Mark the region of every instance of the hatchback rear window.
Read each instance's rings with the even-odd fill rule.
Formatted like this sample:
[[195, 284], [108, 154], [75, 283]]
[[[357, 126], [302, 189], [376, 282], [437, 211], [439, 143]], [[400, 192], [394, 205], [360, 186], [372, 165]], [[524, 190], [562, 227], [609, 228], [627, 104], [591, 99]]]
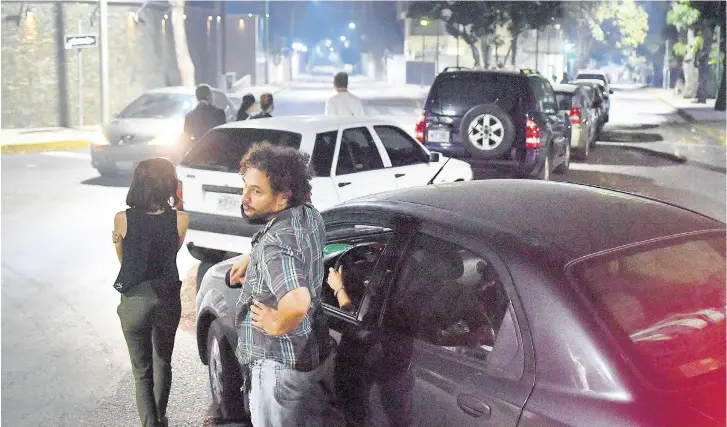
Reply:
[[466, 75], [456, 74], [440, 79], [436, 85], [433, 98], [430, 107], [435, 114], [462, 116], [470, 109], [481, 104], [496, 103], [507, 111], [512, 111], [517, 105], [521, 78], [517, 75], [497, 74]]
[[639, 368], [656, 384], [669, 388], [678, 387], [687, 382], [698, 381], [708, 375], [725, 371], [725, 237], [722, 233], [694, 235], [636, 247], [588, 259], [573, 265], [571, 272], [616, 334], [622, 338]]
[[558, 106], [558, 110], [569, 110], [573, 105], [574, 93], [560, 92], [555, 92], [556, 99]]
[[214, 170], [225, 172], [238, 172], [240, 168], [240, 161], [252, 144], [265, 141], [277, 145], [300, 149], [301, 134], [285, 131], [266, 129], [232, 128], [223, 128], [221, 129], [213, 129], [202, 138], [199, 143], [190, 150], [181, 162], [181, 165], [192, 168]]

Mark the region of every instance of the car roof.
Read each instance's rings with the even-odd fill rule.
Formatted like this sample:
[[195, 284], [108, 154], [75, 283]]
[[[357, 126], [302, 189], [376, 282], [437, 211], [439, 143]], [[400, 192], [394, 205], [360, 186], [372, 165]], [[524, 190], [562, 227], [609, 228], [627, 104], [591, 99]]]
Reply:
[[[573, 259], [620, 246], [675, 234], [714, 229], [724, 229], [724, 223], [670, 204], [622, 192], [577, 184], [515, 179], [496, 179], [425, 186], [383, 193], [346, 202], [339, 208], [359, 204], [387, 205], [392, 209], [408, 205], [414, 208], [402, 210], [422, 212], [421, 205], [441, 210], [453, 225], [461, 223], [456, 217], [476, 221], [491, 231], [504, 231], [522, 239], [556, 248]], [[473, 230], [461, 230], [471, 234], [484, 234]]]
[[235, 128], [245, 128], [268, 129], [297, 132], [318, 132], [325, 129], [333, 129], [343, 125], [352, 125], [383, 124], [389, 126], [400, 126], [386, 120], [373, 117], [357, 116], [334, 116], [312, 115], [301, 115], [297, 116], [275, 116], [270, 118], [239, 121], [231, 122], [220, 126], [216, 129]]
[[[179, 94], [195, 96], [196, 87], [172, 86], [167, 87], [163, 87], [151, 89], [145, 92], [148, 93], [156, 93]], [[219, 88], [211, 87], [212, 91], [221, 92]]]
[[598, 70], [591, 70], [585, 69], [587, 70], [582, 70], [578, 71], [577, 75], [584, 74], [596, 74], [604, 76], [606, 75], [606, 73], [602, 71]]
[[553, 84], [552, 87], [555, 92], [574, 93], [579, 87], [578, 85], [572, 84]]

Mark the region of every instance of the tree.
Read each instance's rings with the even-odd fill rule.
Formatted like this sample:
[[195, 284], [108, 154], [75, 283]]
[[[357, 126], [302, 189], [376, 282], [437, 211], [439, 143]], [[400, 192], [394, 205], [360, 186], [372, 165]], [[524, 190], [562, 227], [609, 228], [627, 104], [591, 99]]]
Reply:
[[511, 45], [511, 65], [516, 66], [517, 44], [519, 36], [525, 31], [529, 29], [533, 29], [540, 30], [562, 16], [562, 3], [558, 1], [536, 1], [532, 2], [510, 2], [496, 3], [501, 15], [501, 19], [505, 20], [507, 28], [512, 40]]
[[171, 7], [171, 16], [176, 57], [180, 73], [181, 81], [183, 86], [194, 87], [196, 82], [194, 65], [190, 56], [187, 41], [185, 21], [185, 0], [169, 0]]
[[697, 27], [698, 37], [700, 37], [696, 58], [699, 71], [699, 81], [697, 91], [697, 102], [704, 103], [711, 94], [709, 90], [709, 59], [714, 39], [714, 31], [716, 26], [720, 26], [724, 29], [725, 19], [725, 3], [720, 1], [696, 1], [688, 5], [699, 12], [699, 19]]
[[721, 55], [720, 73], [719, 74], [720, 81], [715, 103], [715, 109], [721, 111], [726, 111], [726, 96], [725, 79], [727, 70], [726, 66], [727, 58], [726, 46], [727, 38], [727, 30], [725, 27], [725, 23], [727, 20], [727, 7], [720, 5], [718, 21], [721, 29], [720, 33], [719, 48]]

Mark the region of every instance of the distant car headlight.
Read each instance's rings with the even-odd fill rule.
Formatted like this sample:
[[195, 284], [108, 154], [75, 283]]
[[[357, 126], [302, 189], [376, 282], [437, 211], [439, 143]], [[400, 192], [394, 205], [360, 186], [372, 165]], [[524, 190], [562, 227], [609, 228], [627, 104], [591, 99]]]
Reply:
[[109, 142], [107, 137], [103, 131], [101, 131], [93, 135], [91, 140], [91, 144], [94, 145], [109, 145]]
[[156, 137], [148, 143], [150, 145], [161, 146], [177, 145], [180, 139], [180, 134], [163, 134]]

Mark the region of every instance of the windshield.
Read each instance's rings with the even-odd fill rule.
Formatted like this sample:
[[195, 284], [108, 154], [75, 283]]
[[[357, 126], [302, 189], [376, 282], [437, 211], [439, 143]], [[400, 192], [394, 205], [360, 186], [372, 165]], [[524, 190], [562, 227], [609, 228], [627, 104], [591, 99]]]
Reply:
[[499, 74], [469, 75], [455, 74], [449, 77], [443, 78], [435, 86], [436, 94], [433, 98], [432, 109], [435, 114], [455, 115], [462, 116], [472, 108], [480, 104], [495, 103], [507, 111], [512, 111], [518, 104], [518, 94], [521, 78], [516, 75]]
[[155, 118], [162, 119], [184, 117], [194, 106], [196, 102], [194, 96], [182, 94], [164, 93], [147, 93], [132, 101], [118, 116], [118, 118]]
[[588, 259], [574, 265], [571, 270], [573, 276], [602, 312], [617, 334], [621, 336], [633, 352], [633, 357], [655, 383], [668, 387], [676, 387], [683, 383], [725, 368], [725, 235], [721, 233], [692, 236], [638, 247]]
[[201, 169], [215, 170], [225, 172], [238, 172], [240, 168], [240, 161], [252, 144], [265, 141], [275, 145], [279, 145], [299, 149], [301, 141], [301, 135], [297, 133], [267, 129], [241, 128], [224, 128], [220, 129], [214, 129], [207, 133], [187, 154], [180, 164], [184, 166]]
[[599, 80], [605, 83], [607, 83], [605, 76], [598, 74], [578, 74], [576, 78], [578, 80]]

